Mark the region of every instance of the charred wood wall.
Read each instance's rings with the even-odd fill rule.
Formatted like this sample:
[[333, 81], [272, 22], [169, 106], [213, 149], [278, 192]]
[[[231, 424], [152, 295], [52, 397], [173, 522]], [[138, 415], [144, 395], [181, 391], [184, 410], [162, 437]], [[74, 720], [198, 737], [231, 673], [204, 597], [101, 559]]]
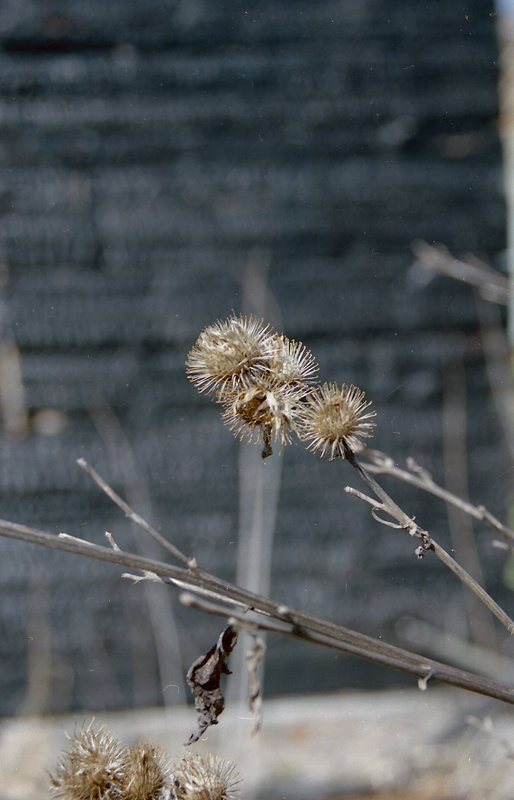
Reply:
[[[85, 457], [165, 533], [212, 571], [233, 577], [238, 513], [237, 443], [219, 421], [217, 409], [195, 393], [184, 374], [184, 358], [202, 327], [240, 307], [257, 274], [264, 280], [287, 335], [304, 341], [319, 357], [322, 379], [353, 382], [365, 389], [379, 412], [375, 444], [401, 462], [409, 455], [442, 478], [442, 407], [447, 370], [461, 369], [465, 386], [470, 484], [475, 499], [504, 517], [508, 461], [487, 381], [473, 296], [469, 288], [438, 278], [425, 283], [411, 265], [410, 243], [417, 238], [445, 243], [454, 253], [472, 252], [499, 266], [505, 239], [497, 117], [497, 60], [493, 3], [439, 1], [421, 5], [397, 0], [239, 3], [214, 1], [145, 2], [77, 0], [64, 4], [23, 0], [8, 7], [0, 40], [0, 228], [3, 265], [2, 318], [4, 337], [18, 347], [30, 425], [26, 438], [0, 437], [0, 501], [2, 517], [101, 541], [107, 528], [128, 548], [137, 546], [123, 519], [74, 466], [76, 457]], [[155, 703], [163, 700], [154, 643], [140, 589], [123, 583], [113, 568], [1, 540], [0, 714], [33, 704], [45, 710]], [[344, 464], [327, 464], [297, 447], [285, 450], [271, 593], [285, 602], [394, 641], [396, 620], [408, 613], [466, 635], [461, 587], [428, 558], [418, 563], [409, 540], [379, 527], [342, 488], [351, 477]], [[270, 692], [386, 684], [393, 676], [357, 662], [270, 640], [267, 676]], [[216, 623], [176, 608], [183, 667], [217, 639]], [[394, 492], [423, 525], [448, 544], [445, 509], [397, 485]], [[503, 558], [491, 549], [489, 535], [480, 530], [479, 547], [490, 590], [508, 604], [501, 578]], [[45, 690], [36, 703], [26, 688], [28, 675], [39, 674]], [[176, 673], [164, 676], [167, 685], [181, 682]]]

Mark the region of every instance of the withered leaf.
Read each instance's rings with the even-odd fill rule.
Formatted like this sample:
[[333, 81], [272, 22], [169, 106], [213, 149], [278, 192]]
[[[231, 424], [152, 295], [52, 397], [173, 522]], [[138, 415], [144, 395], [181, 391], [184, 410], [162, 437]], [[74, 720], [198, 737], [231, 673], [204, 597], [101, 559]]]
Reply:
[[224, 709], [225, 702], [220, 687], [221, 675], [226, 674], [231, 674], [226, 664], [226, 660], [232, 651], [237, 641], [237, 632], [229, 625], [220, 635], [216, 644], [207, 652], [194, 661], [187, 672], [186, 678], [194, 697], [195, 708], [198, 712], [197, 731], [192, 733], [186, 745], [192, 744], [198, 740], [209, 726], [219, 724], [217, 719]]

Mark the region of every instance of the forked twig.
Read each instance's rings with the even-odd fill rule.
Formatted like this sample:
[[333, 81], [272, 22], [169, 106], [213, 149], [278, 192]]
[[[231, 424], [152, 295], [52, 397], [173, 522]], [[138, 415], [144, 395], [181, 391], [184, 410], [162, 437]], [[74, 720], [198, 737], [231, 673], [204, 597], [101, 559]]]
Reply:
[[412, 243], [411, 247], [418, 260], [417, 265], [429, 270], [441, 273], [456, 280], [463, 281], [478, 288], [483, 298], [489, 301], [508, 306], [510, 294], [509, 280], [506, 276], [482, 262], [478, 262], [476, 258], [468, 256], [468, 261], [457, 259], [443, 246], [435, 247], [423, 241], [417, 240]]
[[[223, 616], [229, 616], [232, 623], [242, 629], [267, 631], [288, 635], [402, 671], [422, 679], [433, 679], [506, 702], [514, 705], [514, 689], [490, 679], [432, 660], [366, 635], [288, 607], [217, 578], [204, 570], [179, 567], [130, 553], [81, 541], [69, 536], [60, 537], [22, 525], [0, 520], [0, 535], [105, 561], [145, 573], [154, 573], [173, 586], [185, 589], [196, 597], [190, 602], [205, 611]], [[100, 477], [101, 483], [109, 489], [107, 493], [124, 511], [127, 507]], [[218, 602], [201, 600], [196, 595], [213, 598]], [[245, 609], [244, 615], [233, 611], [233, 607]], [[143, 529], [150, 527], [141, 519]], [[247, 611], [255, 612], [250, 620]]]
[[[373, 652], [369, 648], [369, 641], [378, 642], [359, 633], [353, 642], [343, 642], [336, 638], [316, 630], [308, 629], [306, 622], [315, 619], [302, 614], [303, 625], [282, 623], [276, 620], [262, 617], [250, 619], [240, 614], [227, 616], [227, 607], [201, 599], [189, 594], [183, 594], [180, 599], [186, 606], [217, 616], [228, 617], [228, 623], [237, 630], [251, 632], [261, 631], [291, 636], [354, 656], [416, 676], [422, 683], [423, 688], [432, 679], [490, 696], [489, 692], [494, 681], [484, 678], [479, 679], [482, 688], [488, 683], [488, 692], [483, 692], [477, 688], [477, 676], [442, 663], [381, 642], [382, 647]], [[514, 689], [508, 689], [509, 699], [505, 701], [514, 704]], [[506, 699], [495, 694], [496, 699]]]
[[128, 503], [119, 496], [88, 463], [84, 458], [78, 458], [77, 463], [84, 471], [99, 487], [124, 513], [127, 518], [128, 518], [147, 533], [176, 559], [190, 569], [197, 569], [197, 564], [196, 559], [188, 557], [166, 539], [145, 520], [130, 507]]
[[[462, 568], [442, 546], [438, 544], [428, 532], [424, 530], [396, 504], [374, 478], [358, 460], [350, 447], [345, 447], [345, 458], [372, 490], [380, 502], [374, 500], [364, 495], [359, 495], [375, 508], [384, 511], [398, 523], [398, 527], [405, 530], [420, 541], [420, 546], [416, 551], [416, 556], [421, 557], [428, 551], [432, 551], [480, 600], [489, 610], [504, 626], [511, 636], [514, 632], [514, 622], [509, 616], [490, 596], [467, 571]], [[375, 519], [384, 522], [381, 518], [374, 514]], [[357, 493], [349, 487], [352, 494]]]
[[507, 539], [514, 543], [514, 531], [499, 520], [483, 505], [474, 505], [450, 492], [435, 482], [429, 473], [421, 467], [411, 457], [407, 462], [407, 470], [398, 467], [390, 457], [378, 450], [366, 450], [361, 457], [366, 460], [363, 465], [368, 472], [378, 475], [389, 475], [422, 490], [427, 492], [456, 507], [475, 519], [484, 522], [503, 535]]

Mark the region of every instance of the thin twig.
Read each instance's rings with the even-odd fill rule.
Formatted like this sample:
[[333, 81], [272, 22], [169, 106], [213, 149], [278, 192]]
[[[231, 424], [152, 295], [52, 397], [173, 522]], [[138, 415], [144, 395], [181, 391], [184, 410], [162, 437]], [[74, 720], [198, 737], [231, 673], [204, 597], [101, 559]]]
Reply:
[[[227, 615], [227, 608], [190, 595], [183, 594], [180, 598], [186, 606], [217, 616], [228, 616], [229, 624], [239, 630], [252, 632], [263, 631], [294, 637], [386, 666], [417, 677], [422, 681], [436, 680], [490, 696], [489, 692], [478, 690], [477, 677], [473, 674], [421, 656], [415, 656], [416, 662], [412, 660], [413, 653], [397, 648], [394, 656], [385, 652], [372, 654], [366, 649], [353, 644], [343, 643], [329, 636], [292, 624], [282, 624], [270, 619], [250, 619], [241, 615]], [[496, 681], [480, 678], [480, 687], [487, 683], [488, 689], [497, 690]], [[508, 689], [509, 702], [514, 704], [514, 689]], [[505, 699], [495, 694], [496, 699]], [[404, 660], [401, 655], [407, 656]]]
[[[152, 525], [152, 506], [145, 471], [141, 469], [131, 443], [125, 433], [122, 424], [102, 392], [98, 387], [84, 387], [84, 398], [92, 420], [105, 447], [109, 462], [114, 468], [119, 467], [119, 479], [123, 489], [124, 501], [133, 508], [139, 508], [139, 515]], [[177, 627], [176, 617], [171, 596], [167, 592], [158, 591], [145, 580], [143, 592], [155, 647], [156, 664], [161, 684], [165, 684], [167, 674], [181, 674], [183, 661]], [[134, 537], [135, 551], [146, 556], [160, 558], [161, 544], [132, 522], [131, 526]], [[139, 677], [134, 686], [136, 703], [138, 690], [145, 681], [152, 682], [152, 676], [147, 672], [152, 666], [145, 660], [138, 665], [137, 672]], [[178, 698], [173, 694], [165, 693], [164, 698], [166, 706], [177, 702]], [[183, 681], [182, 687], [186, 692], [186, 685]]]
[[471, 590], [496, 617], [504, 626], [511, 635], [514, 633], [514, 622], [478, 583], [448, 554], [446, 550], [439, 545], [432, 538], [433, 550], [436, 556]]
[[88, 463], [84, 458], [78, 458], [77, 463], [86, 473], [115, 504], [124, 512], [125, 516], [146, 532], [175, 558], [190, 569], [197, 569], [197, 564], [196, 559], [188, 557], [166, 539], [128, 505], [128, 503], [119, 496]]
[[470, 642], [466, 639], [456, 636], [439, 626], [430, 623], [424, 619], [417, 618], [407, 615], [400, 618], [395, 625], [395, 631], [403, 647], [416, 647], [421, 648], [422, 652], [431, 654], [431, 656], [494, 679], [509, 681], [514, 681], [514, 659], [499, 654], [495, 651]]
[[[424, 530], [397, 505], [387, 493], [357, 460], [350, 448], [345, 447], [345, 458], [374, 492], [381, 502], [375, 505], [385, 512], [398, 522], [401, 527], [420, 540], [421, 545], [415, 553], [420, 557], [427, 551], [432, 551], [481, 601], [502, 624], [510, 634], [514, 634], [514, 622], [478, 583], [474, 578], [455, 561], [443, 547], [438, 544], [428, 532]], [[378, 522], [382, 520], [374, 515]]]
[[510, 552], [514, 552], [514, 546], [513, 544], [498, 540], [493, 540], [491, 544], [494, 548], [505, 551]]
[[510, 294], [509, 282], [507, 277], [490, 266], [471, 257], [466, 261], [454, 258], [448, 250], [442, 246], [435, 247], [423, 241], [413, 241], [411, 247], [418, 260], [416, 265], [448, 276], [467, 283], [478, 288], [482, 296], [485, 300], [508, 306]]
[[[469, 501], [467, 434], [468, 419], [466, 399], [466, 375], [463, 354], [465, 343], [463, 339], [444, 365], [442, 416], [442, 458], [446, 487], [454, 494]], [[484, 577], [476, 542], [472, 519], [451, 504], [446, 504], [446, 509], [451, 547], [451, 552], [457, 554], [461, 565], [480, 585], [484, 585]], [[470, 639], [476, 643], [493, 650], [497, 649], [495, 625], [490, 612], [476, 595], [464, 588], [463, 598], [467, 616], [467, 625]]]
[[70, 537], [62, 538], [49, 533], [0, 519], [0, 535], [15, 539], [101, 560], [132, 569], [159, 575], [172, 585], [187, 589], [192, 592], [219, 598], [226, 603], [250, 609], [260, 615], [258, 623], [232, 611], [225, 606], [220, 607], [220, 615], [237, 618], [239, 626], [247, 625], [250, 629], [269, 630], [290, 635], [423, 678], [430, 676], [440, 681], [509, 703], [514, 705], [514, 689], [494, 681], [423, 657], [352, 630], [290, 608], [220, 580], [202, 570], [190, 570], [130, 553], [80, 541]]
[[[479, 325], [480, 342], [492, 397], [502, 428], [505, 442], [507, 446], [511, 461], [514, 457], [514, 406], [513, 402], [514, 392], [514, 386], [511, 361], [511, 346], [503, 324], [502, 315], [499, 308], [489, 303], [480, 302], [475, 296], [475, 302]], [[511, 317], [510, 324], [511, 329], [514, 321]]]
[[363, 465], [368, 472], [378, 475], [389, 475], [429, 493], [458, 508], [477, 520], [485, 522], [512, 542], [514, 542], [514, 531], [499, 520], [482, 505], [474, 505], [450, 492], [435, 482], [427, 471], [423, 469], [411, 458], [407, 462], [408, 470], [400, 469], [389, 456], [376, 450], [366, 450], [362, 456], [367, 462]]

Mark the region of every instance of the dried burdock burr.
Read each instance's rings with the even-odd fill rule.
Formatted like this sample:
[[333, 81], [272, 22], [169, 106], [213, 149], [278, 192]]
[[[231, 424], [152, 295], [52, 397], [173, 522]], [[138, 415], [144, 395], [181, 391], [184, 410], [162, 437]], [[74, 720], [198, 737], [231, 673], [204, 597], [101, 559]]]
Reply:
[[147, 744], [140, 744], [130, 747], [124, 746], [106, 730], [91, 723], [72, 737], [50, 779], [53, 795], [60, 800], [236, 800], [239, 794], [240, 777], [234, 764], [212, 754], [204, 755], [188, 754], [171, 765], [162, 750]]
[[341, 387], [334, 383], [325, 383], [309, 394], [302, 407], [297, 426], [300, 438], [307, 443], [307, 448], [313, 452], [319, 452], [322, 457], [328, 455], [331, 460], [337, 457], [344, 458], [346, 449], [357, 452], [363, 447], [361, 439], [373, 436], [375, 411], [369, 410], [371, 402], [365, 400], [365, 393], [355, 386], [343, 384]]
[[269, 368], [269, 360], [273, 353], [274, 339], [270, 326], [251, 316], [232, 316], [223, 321], [218, 321], [206, 327], [202, 332], [187, 356], [186, 365], [187, 375], [200, 392], [214, 393], [222, 397], [225, 390], [232, 390], [245, 387], [255, 377], [260, 375]]
[[239, 796], [241, 779], [234, 764], [218, 756], [211, 754], [206, 755], [188, 754], [172, 765], [172, 776], [174, 800], [236, 800]]
[[250, 442], [259, 440], [262, 436], [265, 446], [278, 438], [283, 445], [289, 442], [291, 433], [294, 428], [298, 407], [305, 394], [305, 388], [281, 382], [267, 376], [254, 380], [250, 386], [226, 394], [223, 402], [224, 408], [222, 418], [238, 438]]
[[121, 800], [127, 777], [126, 749], [119, 741], [103, 728], [97, 728], [91, 723], [71, 738], [68, 746], [62, 754], [61, 760], [50, 779], [54, 797], [69, 800]]
[[169, 766], [166, 757], [160, 749], [147, 744], [141, 744], [127, 749], [127, 755], [126, 784], [123, 791], [123, 800], [168, 800], [170, 796], [171, 779]]
[[219, 321], [205, 328], [189, 353], [186, 362], [187, 375], [200, 391], [213, 394], [223, 406], [222, 418], [238, 438], [250, 441], [264, 440], [263, 458], [272, 453], [272, 441], [278, 440], [283, 444], [288, 443], [295, 428], [295, 420], [300, 404], [311, 390], [309, 385], [314, 379], [318, 369], [315, 359], [304, 345], [272, 331], [270, 326], [255, 318], [234, 315], [223, 321]]
[[288, 385], [302, 385], [311, 383], [315, 378], [319, 368], [313, 355], [301, 342], [290, 340], [283, 335], [276, 335], [273, 340], [273, 354], [270, 360], [269, 370], [271, 375], [275, 380]]

